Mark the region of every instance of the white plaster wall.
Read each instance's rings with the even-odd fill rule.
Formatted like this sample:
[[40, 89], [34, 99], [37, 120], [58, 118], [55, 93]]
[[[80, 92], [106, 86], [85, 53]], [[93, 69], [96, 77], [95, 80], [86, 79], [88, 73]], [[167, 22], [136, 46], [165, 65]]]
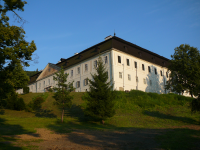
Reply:
[[[165, 93], [164, 86], [164, 82], [165, 80], [165, 84], [168, 79], [166, 75], [167, 68], [151, 63], [141, 59], [125, 53], [117, 50], [118, 49], [113, 49], [112, 55], [113, 59], [114, 81], [114, 88], [119, 91], [119, 87], [124, 87], [124, 90], [138, 89], [143, 91], [148, 92]], [[121, 63], [118, 63], [118, 56], [121, 56]], [[127, 66], [127, 61], [125, 60], [129, 58], [130, 66]], [[122, 78], [119, 78], [119, 72], [122, 72]], [[131, 80], [128, 80], [128, 74], [132, 75], [131, 76]], [[149, 65], [151, 68], [151, 73], [149, 73], [148, 68]], [[154, 68], [158, 69], [157, 70], [157, 75], [155, 75]], [[137, 70], [135, 67], [135, 63], [134, 65], [135, 60], [137, 63]], [[144, 64], [144, 66], [145, 70], [142, 70], [142, 64]], [[160, 70], [162, 70], [162, 72], [163, 76], [160, 75]], [[136, 81], [136, 75], [138, 78], [138, 84]], [[146, 80], [146, 84], [144, 83], [144, 79]], [[150, 84], [150, 79], [152, 83], [152, 85], [150, 85]]]

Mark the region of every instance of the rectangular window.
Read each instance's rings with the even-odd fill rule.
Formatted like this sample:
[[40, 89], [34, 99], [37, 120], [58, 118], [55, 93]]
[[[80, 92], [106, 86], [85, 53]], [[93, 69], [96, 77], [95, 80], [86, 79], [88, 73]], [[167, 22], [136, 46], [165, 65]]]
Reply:
[[137, 68], [137, 62], [135, 60], [134, 65], [135, 63], [135, 68]]
[[118, 56], [118, 63], [121, 63], [121, 56]]
[[152, 85], [152, 81], [150, 80], [149, 79], [150, 85], [151, 86]]
[[155, 68], [154, 68], [156, 76], [157, 74], [157, 69]]
[[45, 88], [45, 80], [43, 83], [43, 84]]
[[77, 73], [80, 74], [80, 67], [77, 68]]
[[73, 70], [71, 70], [71, 78], [73, 75]]
[[107, 56], [105, 56], [105, 64], [107, 64], [108, 63]]
[[162, 70], [160, 70], [160, 74], [162, 77]]
[[88, 78], [84, 79], [84, 85], [87, 86], [88, 84], [88, 79], [86, 79]]
[[144, 72], [145, 69], [144, 64], [142, 64], [142, 69]]
[[127, 61], [127, 66], [130, 66], [130, 63], [128, 58]]
[[39, 83], [39, 90], [41, 87], [41, 83]]
[[128, 80], [131, 81], [131, 76], [132, 75], [128, 74]]
[[76, 87], [79, 88], [80, 86], [80, 81], [77, 81], [76, 83]]
[[119, 72], [119, 78], [122, 78], [122, 72]]
[[149, 65], [148, 68], [149, 73], [151, 73], [151, 69]]
[[88, 71], [88, 64], [85, 64], [85, 71]]
[[97, 67], [97, 60], [95, 60], [94, 63], [94, 67]]
[[146, 84], [146, 79], [144, 77], [143, 80], [144, 84]]
[[168, 79], [168, 72], [166, 72], [166, 76]]
[[48, 79], [48, 83], [50, 86], [50, 79]]

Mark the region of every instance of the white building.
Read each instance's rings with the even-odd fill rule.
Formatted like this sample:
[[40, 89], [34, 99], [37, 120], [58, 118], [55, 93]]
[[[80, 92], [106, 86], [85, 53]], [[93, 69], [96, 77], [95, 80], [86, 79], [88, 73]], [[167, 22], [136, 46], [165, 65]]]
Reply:
[[[75, 55], [67, 59], [60, 58], [62, 59], [57, 64], [53, 64], [49, 63], [43, 70], [30, 77], [29, 87], [31, 92], [36, 93], [43, 92], [52, 86], [56, 86], [56, 83], [53, 79], [53, 77], [58, 70], [63, 66], [65, 73], [69, 74], [68, 78], [68, 82], [74, 81], [75, 92], [83, 92], [89, 89], [88, 83], [86, 79], [89, 78], [91, 79], [91, 74], [95, 73], [95, 67], [99, 55], [102, 57], [108, 71], [109, 80], [112, 80], [114, 83], [114, 89], [119, 90], [127, 90], [136, 89], [141, 90], [146, 92], [167, 93], [164, 88], [164, 84], [165, 85], [168, 78], [167, 66], [169, 65], [169, 59], [154, 53], [150, 51], [140, 47], [115, 36], [107, 36], [104, 41], [89, 48], [79, 53], [75, 53]], [[23, 93], [22, 88], [16, 91], [19, 93]]]

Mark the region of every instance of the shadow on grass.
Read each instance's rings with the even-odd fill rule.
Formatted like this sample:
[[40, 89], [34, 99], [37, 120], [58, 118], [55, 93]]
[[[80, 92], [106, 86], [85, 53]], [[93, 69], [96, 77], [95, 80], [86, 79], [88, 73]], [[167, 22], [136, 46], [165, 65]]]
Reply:
[[42, 117], [51, 118], [55, 118], [58, 116], [56, 115], [53, 113], [52, 114], [53, 110], [41, 109], [37, 111], [35, 113], [36, 118], [37, 117]]
[[[112, 125], [104, 125], [93, 122], [94, 123], [74, 123], [69, 121], [63, 123], [57, 122], [54, 124], [48, 125], [47, 129], [48, 128], [56, 132], [67, 136], [63, 140], [63, 144], [59, 143], [64, 148], [70, 148], [65, 146], [69, 143], [75, 143], [77, 149], [81, 147], [82, 149], [90, 147], [95, 149], [99, 148], [106, 149], [162, 149], [160, 148], [169, 149], [200, 149], [199, 145], [200, 135], [200, 130], [180, 128], [174, 129], [156, 129], [134, 128], [118, 128]], [[54, 146], [50, 144], [49, 147]], [[113, 128], [115, 130], [109, 130]], [[58, 143], [53, 143], [54, 145]], [[70, 147], [73, 148], [75, 147]]]
[[3, 150], [8, 150], [12, 149], [13, 150], [22, 150], [23, 148], [16, 146], [14, 146], [12, 142], [16, 142], [17, 140], [17, 139], [11, 136], [8, 135], [14, 135], [27, 134], [31, 135], [35, 137], [39, 137], [39, 135], [34, 133], [28, 132], [27, 130], [23, 129], [23, 127], [19, 125], [11, 125], [6, 123], [6, 119], [0, 118], [0, 149]]
[[5, 114], [5, 110], [1, 109], [0, 111], [0, 115], [4, 115]]
[[185, 123], [198, 125], [200, 124], [200, 122], [197, 121], [193, 119], [185, 117], [181, 117], [169, 115], [167, 115], [158, 111], [145, 111], [147, 110], [143, 111], [143, 114], [146, 115], [159, 118], [162, 119], [167, 119], [183, 122]]

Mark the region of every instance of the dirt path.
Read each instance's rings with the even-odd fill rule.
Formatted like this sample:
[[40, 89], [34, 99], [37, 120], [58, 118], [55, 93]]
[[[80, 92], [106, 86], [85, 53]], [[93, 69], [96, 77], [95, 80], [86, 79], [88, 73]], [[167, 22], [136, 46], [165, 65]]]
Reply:
[[[39, 143], [34, 143], [34, 145], [39, 146], [39, 150], [82, 150], [80, 149], [89, 150], [106, 150], [115, 149], [126, 150], [131, 149], [129, 150], [136, 149], [146, 149], [151, 150], [149, 149], [157, 150], [161, 150], [163, 149], [159, 148], [159, 144], [156, 142], [155, 137], [164, 133], [168, 130], [169, 132], [169, 129], [147, 129], [137, 130], [137, 129], [122, 131], [114, 131], [80, 130], [74, 130], [73, 132], [64, 134], [59, 134], [46, 129], [41, 128], [43, 129], [37, 129], [37, 133], [33, 134], [26, 134], [14, 136], [17, 138], [23, 140], [34, 140], [43, 139], [43, 141]], [[191, 126], [193, 127], [188, 126], [184, 126], [181, 128], [192, 128], [198, 130], [200, 130], [200, 126]], [[173, 127], [172, 129], [176, 128], [177, 127]]]

